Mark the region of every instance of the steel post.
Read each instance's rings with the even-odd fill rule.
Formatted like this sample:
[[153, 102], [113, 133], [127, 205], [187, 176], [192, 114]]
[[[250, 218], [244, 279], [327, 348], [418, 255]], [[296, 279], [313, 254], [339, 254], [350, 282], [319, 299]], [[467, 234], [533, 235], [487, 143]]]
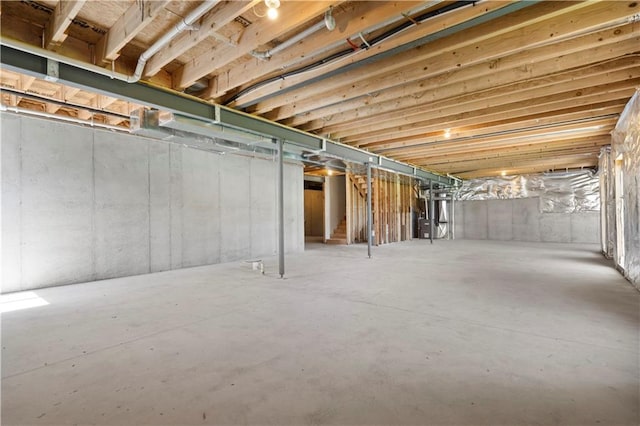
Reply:
[[429, 219], [430, 227], [429, 229], [430, 243], [433, 244], [433, 235], [435, 231], [435, 220], [434, 216], [435, 212], [435, 199], [433, 191], [433, 181], [429, 180]]
[[368, 253], [368, 257], [371, 258], [372, 234], [372, 193], [371, 170], [371, 163], [367, 161], [367, 231]]
[[283, 143], [283, 139], [273, 139], [274, 143], [277, 143], [278, 149], [278, 174], [277, 172], [278, 180], [277, 184], [278, 186], [278, 230], [279, 236], [278, 241], [279, 271], [280, 277], [283, 278], [285, 271], [284, 236], [284, 174]]

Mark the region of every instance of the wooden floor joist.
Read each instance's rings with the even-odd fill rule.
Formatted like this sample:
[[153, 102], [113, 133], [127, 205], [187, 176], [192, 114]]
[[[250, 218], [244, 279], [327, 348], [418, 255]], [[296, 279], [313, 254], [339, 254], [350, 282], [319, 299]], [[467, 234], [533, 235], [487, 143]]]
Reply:
[[[513, 173], [596, 166], [592, 152], [606, 143], [617, 117], [640, 84], [640, 2], [632, 0], [548, 1], [483, 0], [469, 3], [407, 1], [349, 2], [343, 1], [281, 2], [275, 21], [268, 18], [264, 1], [215, 2], [201, 18], [147, 59], [141, 85], [152, 85], [210, 102], [215, 101], [326, 138], [435, 171], [469, 177]], [[56, 62], [78, 61], [88, 68], [97, 66], [121, 79], [132, 75], [141, 55], [203, 3], [129, 0], [114, 3], [106, 0], [32, 1], [2, 3], [0, 22], [1, 40], [16, 41], [31, 49], [47, 49]], [[0, 68], [2, 102], [8, 106], [32, 109], [60, 116], [87, 118], [125, 128], [136, 100], [103, 96], [109, 91], [74, 88], [56, 82], [53, 65], [46, 80]], [[377, 243], [407, 236], [405, 182], [378, 170], [374, 177], [374, 216], [381, 225], [375, 227]], [[362, 239], [362, 208], [356, 184], [349, 192], [355, 209], [348, 233], [353, 241]]]

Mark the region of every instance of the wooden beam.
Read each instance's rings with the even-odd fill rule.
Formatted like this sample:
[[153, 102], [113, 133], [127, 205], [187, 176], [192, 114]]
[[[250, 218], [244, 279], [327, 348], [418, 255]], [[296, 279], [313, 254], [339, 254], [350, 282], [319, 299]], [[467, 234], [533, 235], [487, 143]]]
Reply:
[[[577, 120], [608, 115], [618, 115], [624, 107], [617, 101], [615, 106], [603, 109], [592, 110], [587, 108], [571, 108], [569, 112], [560, 110], [552, 110], [546, 113], [520, 116], [508, 119], [491, 121], [480, 119], [476, 125], [452, 128], [440, 125], [440, 129], [427, 131], [421, 129], [399, 132], [396, 136], [392, 135], [384, 136], [378, 139], [370, 138], [367, 143], [358, 143], [359, 147], [374, 151], [382, 147], [405, 146], [406, 142], [418, 138], [422, 141], [428, 142], [451, 138], [471, 137], [480, 134], [495, 132], [508, 131], [514, 129], [546, 125], [563, 121]], [[444, 133], [445, 127], [450, 129], [448, 138]], [[640, 79], [635, 80], [640, 83]]]
[[[558, 150], [585, 149], [599, 150], [601, 146], [609, 145], [611, 141], [610, 135], [603, 134], [557, 142], [551, 141], [540, 143], [524, 144], [514, 147], [508, 147], [479, 150], [473, 153], [466, 154], [462, 152], [451, 156], [438, 156], [421, 159], [414, 164], [447, 173], [450, 171], [446, 168], [451, 164], [460, 163], [471, 163], [486, 160], [492, 160], [499, 161], [503, 159], [512, 159], [529, 155], [545, 153]], [[488, 155], [494, 152], [493, 157]]]
[[78, 109], [77, 112], [77, 117], [83, 120], [89, 120], [93, 117], [93, 113], [90, 111], [83, 109]]
[[188, 50], [202, 42], [236, 18], [249, 10], [262, 0], [252, 0], [250, 1], [229, 1], [221, 5], [201, 19], [197, 30], [184, 32], [173, 40], [164, 48], [150, 58], [145, 67], [144, 76], [148, 77], [156, 74], [167, 64]]
[[[493, 98], [488, 107], [477, 109], [472, 107], [484, 102], [472, 102], [465, 108], [458, 109], [453, 105], [448, 108], [425, 110], [425, 115], [433, 118], [417, 121], [413, 124], [396, 126], [371, 132], [363, 133], [346, 138], [340, 138], [341, 142], [360, 147], [373, 148], [378, 144], [402, 138], [435, 133], [440, 137], [447, 128], [454, 135], [459, 132], [480, 127], [489, 127], [488, 123], [504, 123], [520, 121], [526, 118], [541, 120], [550, 115], [557, 115], [562, 109], [557, 105], [569, 105], [573, 111], [584, 111], [590, 109], [596, 94], [616, 92], [632, 87], [627, 81], [640, 81], [640, 68], [626, 72], [622, 71], [603, 75], [612, 79], [585, 79], [582, 83], [574, 85], [575, 81], [562, 85], [553, 86], [538, 94], [535, 90], [522, 93], [506, 91], [503, 96]], [[591, 102], [573, 107], [571, 101], [584, 95], [588, 96]], [[463, 110], [463, 113], [441, 114], [441, 110], [453, 112]], [[472, 117], [465, 120], [458, 120], [454, 119], [466, 113], [466, 117]], [[615, 86], [616, 81], [621, 85]], [[510, 95], [514, 98], [509, 100]]]
[[82, 8], [86, 0], [76, 0], [72, 1], [64, 0], [60, 0], [57, 4], [49, 21], [45, 27], [45, 49], [54, 49], [56, 45], [62, 44], [67, 37], [66, 31], [69, 26]]
[[483, 1], [480, 7], [469, 7], [457, 10], [456, 13], [448, 13], [434, 17], [414, 27], [391, 39], [365, 50], [358, 50], [354, 56], [338, 62], [327, 64], [318, 70], [305, 72], [304, 75], [289, 78], [270, 87], [256, 90], [229, 104], [236, 107], [256, 100], [302, 83], [308, 79], [318, 77], [325, 73], [333, 71], [341, 67], [355, 63], [426, 36], [462, 23], [466, 21], [501, 8], [513, 2], [512, 0], [506, 1]]
[[[50, 83], [55, 86], [55, 93], [49, 98], [63, 102], [64, 102], [64, 94], [65, 86], [61, 84]], [[48, 103], [44, 103], [44, 108], [45, 112], [52, 114], [56, 113], [61, 109], [63, 105], [56, 103], [50, 103], [46, 102]]]
[[115, 23], [109, 30], [96, 44], [96, 63], [101, 64], [105, 64], [118, 58], [120, 54], [120, 50], [147, 26], [163, 9], [170, 0], [136, 0]]
[[589, 152], [598, 151], [600, 147], [611, 143], [610, 137], [604, 136], [596, 138], [590, 138], [586, 141], [581, 140], [558, 143], [550, 143], [542, 145], [529, 145], [488, 150], [467, 154], [462, 154], [455, 156], [447, 156], [433, 157], [429, 159], [424, 159], [422, 163], [426, 166], [450, 172], [452, 170], [460, 170], [459, 168], [466, 165], [492, 161], [498, 163], [496, 167], [502, 165], [503, 162], [515, 159], [534, 158], [548, 156], [552, 156], [559, 152]]
[[578, 157], [582, 158], [597, 157], [601, 147], [587, 149], [579, 149], [535, 154], [514, 158], [504, 158], [499, 161], [482, 161], [461, 163], [455, 166], [448, 165], [437, 167], [443, 172], [453, 174], [459, 174], [480, 169], [499, 168], [503, 169], [507, 168], [511, 168], [532, 163], [537, 164], [544, 161], [553, 161], [557, 162], [558, 158], [574, 158]]
[[7, 96], [9, 106], [16, 107], [18, 106], [21, 99], [18, 99], [18, 96], [11, 94]]
[[608, 135], [613, 128], [613, 120], [599, 126], [585, 127], [581, 128], [577, 126], [562, 129], [556, 128], [556, 132], [540, 133], [532, 133], [525, 135], [506, 135], [502, 138], [480, 137], [468, 140], [429, 144], [409, 150], [400, 151], [392, 157], [400, 159], [415, 164], [422, 163], [426, 159], [442, 155], [454, 155], [495, 149], [521, 146], [533, 144], [540, 144], [598, 137]]
[[[42, 27], [19, 16], [15, 16], [3, 14], [1, 27], [2, 37], [12, 38], [37, 47], [41, 48], [43, 42], [42, 38], [43, 32]], [[70, 36], [65, 40], [65, 43], [57, 48], [56, 52], [67, 57], [90, 63], [91, 51], [88, 43]]]
[[[491, 122], [469, 129], [463, 129], [452, 134], [452, 137], [458, 139], [482, 137], [486, 135], [498, 134], [505, 132], [515, 132], [528, 129], [543, 128], [546, 126], [556, 126], [562, 123], [578, 122], [583, 121], [587, 122], [593, 120], [604, 117], [613, 117], [618, 118], [622, 108], [618, 106], [609, 110], [604, 114], [600, 111], [582, 111], [555, 115], [543, 118], [531, 118], [524, 120], [510, 120], [506, 122]], [[442, 140], [442, 132], [436, 135], [419, 139], [424, 143], [430, 143]]]
[[217, 99], [232, 89], [256, 79], [256, 70], [261, 75], [267, 75], [272, 72], [287, 69], [302, 63], [311, 63], [320, 59], [329, 53], [325, 51], [326, 47], [341, 43], [336, 47], [341, 50], [348, 46], [346, 40], [380, 22], [388, 20], [390, 16], [398, 16], [422, 3], [415, 1], [376, 1], [374, 2], [351, 2], [337, 8], [333, 12], [333, 16], [338, 24], [333, 31], [322, 30], [310, 37], [301, 41], [267, 60], [254, 59], [231, 68], [225, 77], [215, 88], [202, 97], [206, 99]]
[[[575, 99], [579, 101], [583, 96], [591, 98], [589, 102], [605, 102], [611, 100], [607, 97], [611, 96], [615, 100], [632, 96], [637, 85], [640, 84], [640, 78], [629, 80], [625, 80], [609, 84], [592, 87], [571, 92], [559, 93], [541, 98], [535, 98], [515, 102], [514, 109], [523, 109], [530, 105], [538, 105], [559, 100]], [[448, 139], [444, 136], [444, 132], [439, 132], [436, 134], [415, 134], [408, 136], [384, 140], [374, 145], [370, 145], [369, 148], [377, 152], [381, 150], [392, 149], [398, 147], [408, 148], [414, 143], [435, 142]], [[451, 109], [456, 108], [453, 105]]]
[[[543, 2], [495, 20], [452, 35], [425, 45], [357, 69], [345, 72], [334, 78], [326, 79], [258, 103], [251, 111], [262, 114], [279, 106], [277, 113], [264, 115], [268, 119], [279, 120], [295, 114], [312, 110], [320, 105], [333, 104], [405, 83], [472, 65], [498, 59], [504, 56], [555, 43], [598, 28], [605, 24], [627, 18], [640, 10], [640, 4], [630, 8], [626, 2], [573, 3], [565, 2]], [[550, 18], [560, 8], [562, 14]]]
[[[18, 76], [18, 80], [17, 84], [20, 90], [24, 92], [28, 92], [33, 84], [36, 80], [36, 78], [32, 76], [22, 75], [24, 74], [19, 74]], [[22, 98], [23, 97], [16, 96], [15, 103], [16, 104], [12, 106], [17, 106], [20, 102]]]
[[58, 112], [62, 107], [62, 105], [51, 103], [45, 103], [45, 112], [49, 113], [50, 114], [54, 114]]
[[615, 119], [593, 121], [587, 124], [582, 123], [555, 127], [543, 133], [539, 131], [521, 132], [517, 134], [507, 134], [500, 136], [483, 137], [467, 140], [461, 140], [433, 143], [414, 147], [410, 149], [398, 149], [387, 154], [392, 158], [413, 163], [419, 162], [426, 157], [444, 154], [454, 155], [455, 154], [516, 146], [524, 144], [539, 144], [543, 143], [565, 141], [582, 138], [591, 138], [609, 134], [615, 124]]
[[[365, 144], [364, 138], [401, 132], [410, 128], [421, 128], [425, 131], [461, 127], [481, 121], [533, 114], [545, 110], [533, 111], [529, 110], [523, 111], [524, 106], [517, 103], [526, 100], [526, 108], [540, 107], [541, 105], [533, 102], [533, 100], [560, 93], [591, 87], [640, 76], [640, 55], [634, 55], [615, 60], [566, 72], [561, 72], [517, 83], [500, 85], [494, 89], [489, 89], [467, 95], [449, 97], [439, 101], [431, 102], [423, 107], [420, 114], [412, 114], [413, 108], [401, 117], [389, 119], [387, 113], [380, 116], [377, 121], [370, 119], [357, 120], [346, 125], [334, 126], [331, 130], [332, 137], [347, 143], [353, 139]], [[441, 112], [442, 107], [455, 105], [460, 107], [458, 113], [450, 109]], [[548, 104], [547, 109], [562, 109]], [[489, 101], [485, 103], [477, 102], [481, 99]]]
[[547, 160], [557, 159], [563, 157], [574, 157], [578, 156], [583, 157], [597, 157], [601, 148], [599, 147], [590, 150], [580, 149], [575, 150], [559, 151], [551, 153], [533, 155], [509, 159], [506, 158], [501, 161], [482, 161], [470, 163], [459, 163], [456, 167], [446, 166], [435, 166], [440, 172], [455, 175], [481, 169], [495, 168], [499, 168], [503, 169], [516, 167], [524, 163], [535, 162], [539, 162]]
[[[356, 120], [364, 125], [366, 119], [370, 124], [376, 121], [375, 117], [382, 120], [403, 119], [408, 120], [411, 115], [422, 115], [425, 105], [431, 105], [440, 100], [501, 87], [516, 83], [522, 83], [527, 87], [538, 86], [544, 83], [543, 79], [552, 74], [565, 72], [569, 69], [588, 66], [635, 52], [640, 41], [640, 34], [631, 24], [614, 30], [607, 30], [550, 46], [539, 48], [502, 58], [497, 66], [491, 61], [460, 70], [435, 76], [419, 82], [409, 84], [397, 90], [393, 89], [387, 97], [386, 91], [367, 99], [358, 99], [334, 106], [324, 108], [296, 117], [291, 121], [285, 121], [285, 124], [297, 126], [307, 131], [321, 127], [324, 134], [333, 134], [352, 125], [347, 123]], [[602, 44], [597, 47], [586, 48], [586, 40], [599, 40]], [[547, 57], [556, 53], [548, 59], [543, 61], [536, 60], [542, 55]], [[316, 120], [308, 125], [300, 126], [301, 122], [311, 121]]]
[[76, 87], [64, 86], [63, 93], [63, 98], [65, 102], [72, 101], [73, 101], [74, 97], [82, 90]]
[[111, 125], [116, 126], [123, 124], [126, 124], [127, 120], [120, 117], [110, 115], [106, 115], [106, 122]]
[[97, 108], [101, 109], [105, 109], [107, 108], [117, 101], [118, 101], [118, 98], [108, 96], [99, 94], [97, 96], [96, 104]]
[[287, 18], [276, 20], [262, 20], [249, 26], [236, 47], [226, 46], [209, 55], [203, 55], [190, 61], [174, 72], [173, 81], [174, 88], [180, 90], [189, 86], [199, 79], [217, 70], [231, 62], [243, 56], [276, 38], [297, 28], [306, 22], [322, 13], [333, 5], [340, 1], [320, 1], [318, 2], [283, 2], [279, 11], [281, 16]]
[[20, 84], [20, 89], [25, 92], [28, 92], [31, 88], [31, 87], [36, 80], [36, 77], [20, 74], [19, 78]]
[[493, 176], [526, 174], [544, 172], [555, 170], [576, 169], [587, 167], [588, 168], [596, 166], [598, 162], [597, 156], [591, 156], [587, 157], [582, 155], [574, 157], [568, 156], [549, 160], [537, 160], [524, 162], [508, 168], [495, 168], [476, 170], [457, 174], [464, 179], [468, 179]]
[[483, 147], [479, 147], [465, 151], [447, 151], [445, 150], [431, 154], [425, 154], [418, 158], [414, 159], [413, 164], [421, 166], [427, 166], [431, 164], [438, 164], [453, 161], [498, 157], [507, 152], [511, 153], [524, 152], [532, 152], [536, 150], [543, 151], [555, 148], [581, 147], [594, 146], [604, 143], [610, 143], [612, 137], [604, 132], [600, 132], [596, 135], [591, 135], [584, 137], [573, 137], [561, 140], [534, 140], [508, 145]]
[[[607, 101], [597, 102], [594, 96], [588, 97], [589, 102], [584, 102], [580, 105], [576, 105], [575, 99], [571, 98], [556, 103], [544, 103], [527, 107], [517, 102], [487, 109], [487, 114], [483, 111], [469, 111], [457, 115], [445, 123], [437, 117], [431, 126], [425, 128], [425, 133], [438, 131], [442, 133], [445, 128], [453, 129], [454, 135], [458, 129], [473, 129], [484, 128], [501, 123], [505, 124], [522, 121], [529, 119], [548, 119], [555, 116], [565, 116], [572, 113], [597, 113], [602, 115], [620, 113], [628, 101], [627, 93], [615, 92], [620, 98]], [[459, 117], [464, 119], [455, 120]]]

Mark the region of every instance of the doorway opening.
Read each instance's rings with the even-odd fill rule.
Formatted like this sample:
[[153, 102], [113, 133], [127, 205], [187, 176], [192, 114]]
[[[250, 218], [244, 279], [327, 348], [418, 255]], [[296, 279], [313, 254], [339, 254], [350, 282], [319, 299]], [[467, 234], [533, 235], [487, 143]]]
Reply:
[[323, 242], [324, 232], [324, 182], [321, 180], [308, 180], [305, 175], [304, 186], [304, 233], [306, 242]]
[[325, 166], [305, 166], [304, 179], [305, 242], [320, 242], [328, 244], [347, 244], [346, 207], [347, 203], [346, 194], [346, 183], [344, 171], [338, 170]]

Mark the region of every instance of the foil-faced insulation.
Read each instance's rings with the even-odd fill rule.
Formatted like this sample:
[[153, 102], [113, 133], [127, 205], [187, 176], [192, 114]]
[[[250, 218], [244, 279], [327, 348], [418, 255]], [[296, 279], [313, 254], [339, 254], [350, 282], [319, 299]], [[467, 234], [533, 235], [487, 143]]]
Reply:
[[601, 245], [602, 253], [608, 258], [613, 258], [614, 252], [614, 247], [616, 235], [615, 222], [615, 202], [614, 185], [612, 179], [612, 163], [611, 146], [606, 146], [601, 149], [599, 160], [600, 191], [601, 203], [601, 218], [600, 222], [601, 236]]
[[582, 170], [580, 171], [561, 172], [529, 175], [495, 177], [466, 180], [457, 193], [457, 200], [480, 200], [511, 199], [540, 197], [540, 211], [544, 213], [566, 213], [590, 211], [600, 211], [600, 185], [598, 177], [590, 170]]
[[[636, 92], [624, 109], [612, 134], [612, 143], [610, 167], [607, 174], [609, 185], [613, 187], [613, 200], [609, 199], [615, 212], [614, 225], [620, 227], [622, 232], [616, 231], [613, 237], [616, 242], [614, 246], [614, 256], [619, 264], [624, 270], [624, 275], [640, 289], [640, 90]], [[620, 235], [623, 241], [618, 241]]]

